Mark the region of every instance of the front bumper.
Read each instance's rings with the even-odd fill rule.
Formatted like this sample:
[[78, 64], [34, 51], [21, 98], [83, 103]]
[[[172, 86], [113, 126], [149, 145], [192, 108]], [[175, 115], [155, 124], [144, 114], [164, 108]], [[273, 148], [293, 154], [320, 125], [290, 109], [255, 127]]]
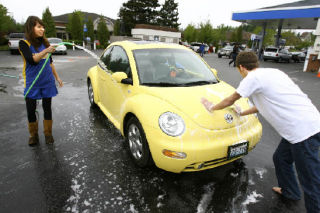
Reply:
[[[146, 136], [149, 143], [149, 148], [156, 166], [167, 171], [177, 173], [184, 172], [199, 171], [216, 167], [229, 163], [241, 157], [231, 159], [227, 159], [228, 147], [244, 140], [249, 142], [249, 152], [253, 149], [260, 140], [262, 133], [262, 127], [258, 120], [253, 116], [248, 116], [248, 121], [235, 128], [220, 130], [209, 130], [197, 128], [187, 128], [185, 133], [179, 137], [172, 137], [165, 135], [160, 129], [150, 127], [145, 130]], [[178, 152], [182, 152], [186, 154], [186, 158], [182, 159], [178, 159], [167, 157], [162, 153], [164, 149]]]

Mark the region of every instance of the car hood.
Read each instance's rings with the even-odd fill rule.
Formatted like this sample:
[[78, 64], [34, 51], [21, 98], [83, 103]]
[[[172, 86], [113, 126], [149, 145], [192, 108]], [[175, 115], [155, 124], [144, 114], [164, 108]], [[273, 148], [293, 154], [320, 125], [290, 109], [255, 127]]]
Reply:
[[[167, 111], [172, 111], [178, 114], [182, 113], [188, 117], [200, 126], [207, 129], [212, 130], [228, 129], [239, 125], [247, 120], [246, 118], [241, 118], [236, 115], [232, 109], [235, 106], [231, 106], [221, 110], [214, 111], [214, 113], [209, 113], [201, 103], [201, 98], [204, 97], [216, 104], [233, 93], [235, 89], [229, 85], [221, 81], [220, 83], [214, 84], [198, 86], [186, 87], [145, 87], [146, 91], [145, 92], [162, 100], [168, 103], [174, 107]], [[243, 109], [249, 108], [247, 101], [244, 99], [240, 99], [235, 103]], [[227, 116], [230, 119], [226, 119]]]

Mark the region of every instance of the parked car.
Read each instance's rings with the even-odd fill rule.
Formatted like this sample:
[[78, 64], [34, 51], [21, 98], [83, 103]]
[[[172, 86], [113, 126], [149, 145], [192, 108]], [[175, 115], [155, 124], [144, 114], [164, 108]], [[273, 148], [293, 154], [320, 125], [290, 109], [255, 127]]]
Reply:
[[298, 62], [305, 61], [306, 55], [304, 52], [291, 52], [292, 58], [291, 58], [294, 62]]
[[19, 41], [24, 39], [24, 33], [10, 33], [9, 35], [9, 39], [8, 44], [11, 55], [12, 54], [18, 53], [19, 49]]
[[[193, 42], [190, 44], [190, 48], [194, 51], [198, 53], [199, 53], [200, 49], [199, 51], [200, 46], [202, 43], [197, 42]], [[208, 54], [209, 46], [207, 44], [203, 44], [205, 45], [205, 50], [204, 48], [206, 54], [207, 52]]]
[[289, 63], [291, 58], [291, 54], [287, 49], [283, 49], [275, 47], [267, 47], [264, 51], [263, 55], [263, 59], [264, 61], [271, 60], [278, 62], [280, 62], [285, 61]]
[[[261, 137], [262, 127], [256, 115], [251, 115], [244, 117], [239, 117], [231, 107], [210, 114], [201, 103], [201, 97], [206, 97], [215, 103], [233, 93], [235, 89], [217, 77], [217, 71], [213, 69], [198, 55], [188, 48], [181, 45], [141, 41], [121, 41], [112, 43], [105, 49], [96, 65], [90, 68], [87, 74], [88, 96], [92, 107], [98, 106], [125, 138], [125, 145], [134, 163], [141, 167], [146, 167], [153, 163], [158, 167], [167, 171], [178, 173], [189, 171], [198, 171], [216, 167], [233, 161], [240, 158], [255, 147]], [[248, 99], [242, 98], [235, 103], [245, 110], [250, 108], [250, 103]]]
[[231, 58], [231, 54], [233, 50], [233, 46], [227, 45], [229, 46], [226, 46], [218, 50], [218, 57], [221, 58], [223, 56], [227, 56], [225, 57]]
[[56, 49], [54, 53], [55, 54], [60, 54], [67, 55], [67, 47], [64, 45], [59, 43], [63, 42], [62, 39], [58, 38], [48, 38], [48, 40], [50, 44], [51, 45], [58, 46], [54, 49]]

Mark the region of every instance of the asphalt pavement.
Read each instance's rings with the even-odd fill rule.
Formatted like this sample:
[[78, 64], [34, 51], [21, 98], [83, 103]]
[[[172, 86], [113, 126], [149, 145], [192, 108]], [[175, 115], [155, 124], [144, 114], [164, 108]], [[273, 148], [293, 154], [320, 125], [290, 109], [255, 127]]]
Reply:
[[[23, 95], [23, 79], [0, 76], [0, 212], [85, 212], [170, 212], [196, 213], [209, 212], [221, 213], [246, 212], [291, 212], [298, 213], [305, 212], [303, 200], [296, 202], [285, 200], [272, 192], [271, 187], [277, 184], [272, 159], [272, 155], [281, 138], [264, 119], [259, 117], [263, 127], [263, 136], [256, 148], [241, 161], [201, 172], [174, 174], [155, 168], [142, 169], [135, 166], [124, 148], [124, 140], [119, 132], [108, 120], [100, 110], [90, 108], [87, 92], [86, 73], [97, 62], [91, 56], [81, 50], [69, 51], [67, 56], [54, 55], [53, 58], [57, 71], [64, 82], [64, 87], [58, 89], [59, 95], [53, 99], [53, 133], [55, 140], [54, 145], [46, 145], [44, 141], [42, 120], [43, 116], [41, 100], [38, 105], [39, 119], [40, 146], [28, 147], [27, 117]], [[320, 110], [320, 78], [316, 78], [316, 73], [302, 73], [303, 63], [285, 63], [261, 62], [261, 67], [276, 67], [286, 72], [310, 98]], [[235, 68], [228, 66], [229, 59], [218, 58], [216, 54], [206, 54], [204, 58], [210, 66], [217, 69], [220, 78], [236, 88], [242, 78]], [[21, 75], [23, 64], [21, 55], [11, 55], [3, 50], [0, 54], [0, 73], [15, 76]]]

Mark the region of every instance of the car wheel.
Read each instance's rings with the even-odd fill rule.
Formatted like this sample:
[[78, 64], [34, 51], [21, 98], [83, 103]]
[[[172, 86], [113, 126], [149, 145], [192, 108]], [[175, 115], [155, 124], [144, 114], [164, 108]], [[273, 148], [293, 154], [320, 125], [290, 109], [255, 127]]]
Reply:
[[126, 128], [125, 134], [126, 138], [126, 145], [128, 149], [129, 153], [135, 164], [139, 166], [140, 167], [146, 167], [152, 164], [152, 158], [149, 149], [148, 143], [143, 129], [142, 126], [136, 117], [131, 117], [127, 123]]
[[88, 95], [89, 101], [91, 105], [92, 108], [95, 108], [97, 106], [95, 102], [94, 101], [94, 93], [92, 85], [90, 80], [88, 80]]
[[218, 58], [221, 58], [222, 57], [219, 53], [218, 56]]

